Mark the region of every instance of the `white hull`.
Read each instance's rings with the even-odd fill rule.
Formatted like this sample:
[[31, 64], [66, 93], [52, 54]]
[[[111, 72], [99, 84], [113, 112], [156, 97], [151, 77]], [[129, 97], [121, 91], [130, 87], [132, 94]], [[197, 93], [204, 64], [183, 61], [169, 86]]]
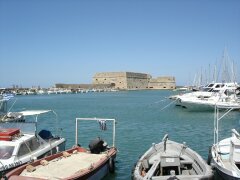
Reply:
[[182, 101], [181, 103], [181, 107], [182, 106], [188, 109], [188, 110], [195, 111], [210, 111], [214, 110], [215, 106], [216, 106], [220, 109], [229, 109], [231, 108], [236, 109], [240, 109], [240, 105], [239, 103], [235, 103], [219, 102], [215, 102], [199, 101]]
[[40, 146], [35, 152], [29, 153], [22, 157], [18, 158], [13, 158], [15, 159], [10, 158], [9, 160], [1, 160], [2, 163], [0, 164], [2, 165], [0, 168], [0, 173], [2, 172], [4, 173], [10, 170], [33, 160], [35, 159], [33, 158], [39, 159], [45, 156], [56, 153], [57, 151], [61, 151], [65, 150], [65, 139], [63, 138], [60, 139], [50, 144], [44, 144], [44, 146], [42, 147]]

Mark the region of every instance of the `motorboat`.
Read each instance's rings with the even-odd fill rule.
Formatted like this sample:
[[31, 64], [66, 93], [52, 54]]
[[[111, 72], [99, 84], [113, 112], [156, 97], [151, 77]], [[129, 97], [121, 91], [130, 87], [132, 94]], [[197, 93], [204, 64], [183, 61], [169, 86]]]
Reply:
[[12, 94], [6, 94], [4, 95], [0, 95], [0, 122], [9, 122], [20, 121], [24, 121], [24, 117], [23, 114], [22, 114], [18, 112], [9, 112], [11, 108], [8, 109], [8, 101], [15, 96], [11, 95]]
[[132, 179], [137, 180], [146, 180], [150, 179], [152, 180], [181, 179], [213, 179], [213, 173], [211, 168], [199, 154], [188, 147], [187, 147], [186, 143], [181, 144], [170, 140], [168, 140], [168, 135], [166, 134], [160, 143], [156, 144], [152, 144], [152, 146], [141, 156], [133, 170], [132, 175]]
[[[13, 170], [6, 174], [6, 178], [10, 180], [15, 180], [19, 179], [23, 180], [58, 179], [91, 179], [93, 180], [98, 179], [102, 179], [109, 172], [114, 172], [115, 168], [115, 163], [114, 159], [116, 158], [117, 150], [115, 146], [115, 119], [84, 118], [76, 118], [76, 129], [75, 144], [72, 148], [60, 153], [52, 155], [34, 162], [21, 166]], [[106, 123], [112, 120], [113, 128], [113, 143], [110, 148], [105, 141], [99, 137], [90, 141], [89, 148], [80, 147], [78, 140], [78, 125], [80, 121], [96, 121], [99, 123], [102, 130], [106, 130]]]
[[191, 111], [203, 111], [214, 110], [215, 106], [218, 106], [218, 108], [224, 110], [233, 108], [234, 110], [240, 109], [240, 101], [236, 95], [235, 93], [231, 94], [226, 90], [223, 92], [217, 92], [213, 94], [209, 97], [183, 97], [180, 99], [181, 103], [181, 106]]
[[23, 116], [24, 115], [18, 112], [9, 112], [7, 113], [3, 116], [2, 117], [0, 121], [1, 122], [23, 122], [25, 121], [25, 117]]
[[0, 123], [0, 171], [1, 177], [7, 172], [21, 165], [39, 158], [65, 150], [65, 138], [63, 138], [58, 135], [53, 135], [51, 131], [44, 129], [38, 130], [37, 126], [38, 120], [38, 116], [42, 114], [53, 112], [54, 115], [56, 112], [49, 110], [33, 110], [29, 111], [23, 111], [21, 112], [25, 117], [30, 116], [34, 116], [34, 121], [31, 120], [23, 122], [4, 122]]
[[236, 95], [237, 90], [239, 87], [240, 86], [236, 83], [211, 83], [203, 87], [200, 91], [188, 92], [190, 93], [181, 94], [173, 96], [170, 97], [170, 98], [175, 100], [177, 106], [182, 106], [182, 102], [183, 100], [194, 99], [207, 99], [213, 96], [217, 93], [221, 93], [227, 90], [227, 91], [231, 93], [235, 93]]
[[230, 109], [222, 115], [220, 117], [219, 112], [219, 110], [216, 106], [215, 110], [214, 127], [214, 143], [209, 154], [209, 164], [211, 161], [214, 168], [215, 168], [217, 172], [223, 179], [228, 180], [235, 180], [240, 179], [240, 134], [234, 129], [232, 129], [232, 136], [219, 141], [219, 121], [229, 113], [229, 112], [234, 109]]

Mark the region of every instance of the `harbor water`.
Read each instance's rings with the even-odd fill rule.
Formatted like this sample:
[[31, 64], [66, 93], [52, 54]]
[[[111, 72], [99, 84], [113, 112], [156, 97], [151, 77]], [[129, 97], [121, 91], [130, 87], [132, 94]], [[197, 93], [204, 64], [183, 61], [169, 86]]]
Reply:
[[[46, 116], [39, 119], [39, 124], [38, 128], [53, 130], [57, 127], [58, 129], [62, 129], [61, 135], [67, 139], [66, 149], [72, 147], [75, 143], [75, 118], [80, 117], [114, 118], [117, 120], [116, 129], [116, 145], [118, 149], [115, 174], [108, 175], [104, 180], [116, 179], [120, 179], [124, 180], [131, 179], [131, 172], [134, 165], [140, 156], [154, 143], [160, 142], [165, 134], [169, 134], [169, 139], [180, 143], [185, 142], [191, 148], [196, 151], [205, 159], [207, 159], [209, 147], [213, 144], [213, 128], [214, 112], [190, 112], [185, 109], [180, 107], [176, 107], [172, 100], [167, 98], [175, 92], [171, 91], [149, 90], [147, 91], [127, 91], [111, 92], [91, 93], [73, 94], [39, 95], [17, 96], [14, 104], [14, 99], [9, 102], [9, 108], [12, 105], [11, 111], [33, 110], [43, 110], [50, 109], [55, 111], [58, 116], [58, 122], [54, 121], [54, 117]], [[107, 140], [110, 146], [112, 142], [111, 134], [112, 125], [108, 123], [106, 133], [101, 131], [97, 123], [90, 123], [84, 122], [79, 125], [79, 145], [87, 146], [90, 140], [98, 136], [100, 136]], [[239, 131], [240, 119], [240, 112], [236, 111], [230, 113], [220, 121], [220, 130], [219, 139], [230, 137], [232, 127]]]

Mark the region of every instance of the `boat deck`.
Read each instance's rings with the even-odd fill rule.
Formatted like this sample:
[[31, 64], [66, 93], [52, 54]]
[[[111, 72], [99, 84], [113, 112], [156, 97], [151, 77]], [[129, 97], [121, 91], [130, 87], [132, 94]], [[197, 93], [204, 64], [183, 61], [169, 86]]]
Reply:
[[60, 179], [68, 177], [85, 170], [87, 169], [91, 169], [93, 164], [98, 162], [103, 159], [107, 157], [107, 154], [93, 154], [86, 152], [77, 152], [72, 154], [68, 157], [64, 157], [62, 156], [56, 159], [51, 160], [53, 161], [48, 161], [48, 165], [39, 165], [35, 167], [37, 169], [32, 172], [28, 172], [26, 168], [21, 174], [21, 176], [36, 177], [45, 179]]

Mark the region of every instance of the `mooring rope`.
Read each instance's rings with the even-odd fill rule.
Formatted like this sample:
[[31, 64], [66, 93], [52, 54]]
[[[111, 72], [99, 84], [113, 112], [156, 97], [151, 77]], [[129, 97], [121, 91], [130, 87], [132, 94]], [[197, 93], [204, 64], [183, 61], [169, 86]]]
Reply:
[[178, 100], [179, 99], [177, 99], [173, 101], [168, 104], [161, 109], [159, 110], [161, 111], [168, 107], [172, 104]]

